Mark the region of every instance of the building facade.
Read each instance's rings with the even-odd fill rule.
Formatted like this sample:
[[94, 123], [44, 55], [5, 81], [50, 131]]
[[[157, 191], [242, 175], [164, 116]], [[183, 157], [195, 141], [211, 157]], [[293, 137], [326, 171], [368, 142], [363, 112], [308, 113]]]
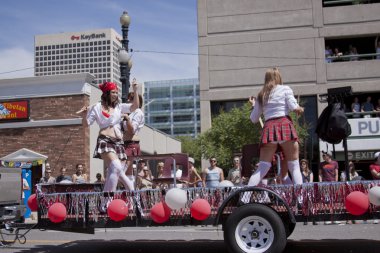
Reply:
[[[66, 167], [69, 175], [75, 174], [75, 164], [83, 163], [87, 173], [94, 179], [97, 172], [103, 172], [103, 164], [101, 160], [90, 159], [92, 152], [90, 148], [94, 146], [99, 129], [97, 126], [83, 127], [81, 116], [75, 113], [86, 104], [93, 104], [100, 95], [100, 90], [93, 86], [92, 82], [94, 78], [91, 74], [83, 74], [62, 75], [51, 77], [37, 77], [0, 80], [1, 93], [0, 102], [11, 113], [0, 120], [0, 134], [3, 145], [0, 146], [0, 157], [5, 157], [12, 153], [25, 148], [46, 157], [53, 170], [53, 176], [58, 176], [60, 168]], [[37, 169], [31, 173], [42, 177], [42, 171]], [[24, 101], [25, 105], [19, 104]]]
[[[0, 79], [0, 134], [1, 138], [0, 157], [1, 165], [5, 162], [12, 162], [8, 157], [16, 157], [19, 162], [18, 154], [25, 150], [29, 153], [36, 154], [35, 157], [42, 157], [50, 163], [54, 177], [58, 176], [60, 168], [66, 167], [68, 176], [75, 173], [77, 163], [82, 163], [90, 177], [91, 182], [95, 181], [96, 173], [105, 173], [102, 159], [93, 158], [93, 154], [100, 127], [95, 123], [90, 126], [84, 126], [81, 115], [75, 113], [85, 105], [93, 105], [99, 101], [101, 92], [94, 82], [95, 77], [90, 74], [80, 73], [76, 74], [9, 79]], [[146, 126], [140, 131], [141, 150], [144, 155], [155, 154], [177, 153], [181, 152], [181, 142], [150, 127]], [[34, 176], [33, 185], [43, 174], [44, 164], [37, 164], [32, 172]]]
[[144, 82], [144, 88], [145, 112], [146, 124], [167, 134], [174, 136], [187, 136], [196, 137], [200, 130], [200, 117], [199, 94], [199, 83], [198, 79], [194, 78], [192, 79], [186, 79]]
[[118, 57], [118, 51], [121, 47], [121, 36], [115, 30], [111, 29], [102, 29], [79, 32], [68, 32], [55, 34], [39, 35], [35, 35], [35, 76], [40, 76], [79, 73], [92, 73], [95, 77], [94, 83], [101, 83], [107, 81], [116, 82], [121, 90], [120, 71]]
[[[364, 100], [367, 95], [372, 94], [374, 103], [380, 96], [380, 61], [376, 55], [375, 41], [380, 32], [380, 22], [378, 18], [380, 11], [380, 3], [373, 1], [369, 4], [352, 4], [358, 1], [343, 1], [339, 3], [324, 0], [269, 0], [265, 1], [255, 0], [250, 1], [240, 0], [233, 1], [225, 0], [198, 0], [198, 27], [200, 83], [201, 132], [211, 128], [211, 116], [215, 108], [247, 100], [249, 96], [258, 94], [262, 86], [266, 69], [278, 66], [282, 74], [284, 83], [292, 88], [296, 96], [307, 100], [305, 117], [313, 116], [307, 120], [313, 129], [315, 126], [317, 117], [328, 104], [320, 102], [320, 95], [327, 93], [327, 89], [352, 86], [353, 96], [345, 98], [345, 105], [351, 105], [354, 95], [360, 96]], [[359, 131], [352, 137], [362, 141], [348, 141], [349, 149], [354, 152], [373, 152], [380, 149], [378, 138], [380, 135], [378, 127], [377, 132], [358, 136]], [[317, 163], [319, 159], [319, 150], [326, 150], [326, 144], [320, 142], [313, 133], [310, 137], [315, 141], [310, 144], [315, 147], [309, 153], [307, 157]], [[330, 47], [334, 49], [340, 47], [341, 53], [331, 57], [326, 53]], [[348, 51], [356, 46], [359, 56], [354, 59]], [[351, 124], [359, 124], [364, 118], [350, 119]]]

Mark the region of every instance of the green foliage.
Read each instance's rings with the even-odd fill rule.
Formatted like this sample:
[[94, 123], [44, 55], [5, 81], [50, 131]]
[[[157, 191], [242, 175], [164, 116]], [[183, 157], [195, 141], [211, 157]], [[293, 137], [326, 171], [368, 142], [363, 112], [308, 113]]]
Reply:
[[226, 169], [230, 167], [232, 158], [235, 153], [240, 153], [243, 145], [253, 143], [258, 143], [261, 132], [261, 126], [259, 124], [253, 124], [250, 120], [251, 107], [248, 103], [241, 108], [234, 108], [229, 112], [222, 112], [212, 120], [212, 128], [200, 135], [199, 140], [202, 154], [202, 158], [207, 159], [213, 156], [217, 158], [219, 167]]
[[[231, 162], [234, 155], [238, 153], [240, 154], [243, 146], [247, 144], [259, 143], [262, 129], [259, 123], [253, 124], [250, 120], [251, 106], [247, 103], [246, 105], [240, 108], [234, 108], [229, 112], [220, 111], [220, 114], [212, 119], [212, 127], [205, 132], [200, 134], [195, 140], [190, 137], [178, 137], [182, 142], [182, 152], [187, 153], [196, 160], [196, 168], [199, 168], [201, 159], [208, 159], [214, 156], [218, 161], [218, 166], [226, 170], [233, 166]], [[307, 129], [308, 127], [303, 117], [298, 116], [294, 113], [290, 113], [298, 133], [301, 145], [303, 141], [308, 135]]]
[[201, 159], [202, 155], [198, 139], [193, 139], [192, 137], [188, 136], [178, 136], [175, 138], [177, 138], [181, 141], [182, 151], [184, 153], [186, 153], [190, 156], [188, 157], [193, 157], [195, 160], [195, 167], [198, 168], [200, 167]]

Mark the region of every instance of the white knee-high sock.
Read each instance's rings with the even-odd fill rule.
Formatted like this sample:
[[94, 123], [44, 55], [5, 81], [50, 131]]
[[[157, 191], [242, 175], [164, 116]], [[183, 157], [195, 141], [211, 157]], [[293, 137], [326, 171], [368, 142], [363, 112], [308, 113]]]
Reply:
[[293, 183], [289, 176], [287, 174], [286, 176], [282, 178], [282, 181], [284, 185], [286, 185], [293, 184]]
[[255, 172], [250, 178], [248, 184], [248, 186], [255, 186], [259, 184], [260, 182], [268, 172], [271, 166], [271, 163], [263, 161], [260, 161], [259, 164], [258, 168]]
[[134, 186], [133, 182], [129, 177], [125, 175], [125, 172], [121, 172], [123, 173], [120, 173], [119, 180], [121, 181], [127, 191], [128, 190], [132, 191], [134, 190]]
[[297, 159], [298, 160], [289, 161], [287, 162], [288, 168], [289, 171], [292, 176], [294, 184], [302, 184], [303, 182], [302, 176], [301, 174], [299, 160]]
[[106, 183], [105, 181], [104, 190], [106, 192], [112, 192], [116, 191], [118, 181], [120, 173], [124, 170], [122, 170], [122, 164], [121, 166], [120, 160], [116, 159], [111, 161], [108, 167], [107, 174]]

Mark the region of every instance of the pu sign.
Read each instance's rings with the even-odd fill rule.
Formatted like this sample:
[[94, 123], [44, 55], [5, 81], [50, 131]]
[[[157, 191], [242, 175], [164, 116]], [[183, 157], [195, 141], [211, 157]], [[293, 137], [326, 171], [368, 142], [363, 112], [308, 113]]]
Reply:
[[367, 118], [353, 119], [349, 119], [349, 122], [351, 126], [352, 132], [351, 136], [349, 137], [360, 137], [369, 136], [371, 137], [380, 135], [380, 118], [376, 117], [372, 118]]
[[0, 102], [0, 122], [13, 121], [28, 121], [30, 112], [29, 107], [29, 101], [27, 100], [24, 100], [20, 101], [6, 101]]

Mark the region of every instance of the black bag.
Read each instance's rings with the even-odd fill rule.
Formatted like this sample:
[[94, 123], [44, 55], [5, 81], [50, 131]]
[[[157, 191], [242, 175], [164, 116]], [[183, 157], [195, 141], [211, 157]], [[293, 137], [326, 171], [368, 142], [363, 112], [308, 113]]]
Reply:
[[316, 132], [320, 139], [324, 141], [332, 144], [336, 144], [340, 143], [343, 139], [348, 137], [351, 133], [351, 127], [349, 123], [345, 114], [344, 108], [341, 103], [332, 103], [325, 108], [322, 113], [318, 119], [316, 128]]

